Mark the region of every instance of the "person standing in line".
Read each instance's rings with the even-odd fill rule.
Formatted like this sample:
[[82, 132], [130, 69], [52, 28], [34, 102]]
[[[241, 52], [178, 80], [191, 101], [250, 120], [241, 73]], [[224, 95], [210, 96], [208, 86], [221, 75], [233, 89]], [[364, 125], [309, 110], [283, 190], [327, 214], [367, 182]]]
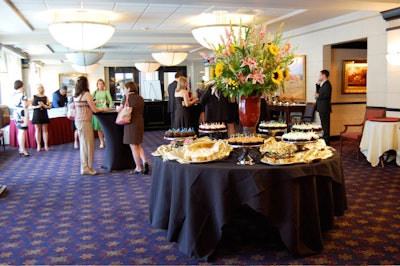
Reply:
[[319, 79], [316, 84], [316, 92], [315, 96], [316, 100], [316, 109], [319, 114], [323, 131], [323, 136], [322, 138], [326, 141], [326, 145], [330, 145], [330, 115], [332, 111], [331, 106], [331, 101], [332, 87], [330, 81], [328, 80], [329, 76], [329, 71], [324, 69], [320, 71]]
[[235, 113], [232, 106], [230, 98], [223, 95], [223, 93], [218, 90], [215, 85], [215, 81], [210, 81], [207, 85], [205, 92], [201, 95], [200, 101], [205, 108], [205, 122], [210, 123], [219, 123], [223, 122], [227, 126], [228, 132], [228, 136], [235, 133], [234, 126], [234, 115]]
[[100, 112], [104, 110], [97, 108], [95, 103], [90, 93], [88, 80], [85, 76], [80, 76], [77, 80], [75, 86], [75, 92], [73, 100], [74, 102], [76, 113], [75, 120], [75, 124], [78, 131], [79, 140], [80, 146], [80, 158], [81, 164], [80, 171], [82, 175], [94, 175], [98, 173], [93, 169], [94, 151], [94, 133], [92, 123], [92, 118], [93, 112]]
[[44, 93], [45, 92], [44, 88], [42, 84], [37, 84], [37, 89], [38, 93], [33, 96], [32, 103], [33, 109], [34, 107], [33, 113], [32, 122], [35, 126], [35, 137], [37, 145], [37, 152], [41, 151], [42, 136], [43, 138], [43, 142], [45, 151], [49, 151], [48, 142], [49, 135], [48, 134], [48, 125], [50, 121], [47, 110], [51, 108], [51, 105], [48, 98]]
[[180, 76], [177, 81], [177, 86], [174, 93], [176, 106], [175, 109], [174, 128], [178, 129], [181, 128], [189, 128], [191, 125], [191, 116], [189, 108], [191, 106], [198, 102], [198, 97], [190, 98], [188, 90], [187, 92], [188, 81], [186, 77]]
[[167, 112], [170, 113], [171, 125], [171, 127], [174, 127], [175, 115], [175, 90], [177, 86], [177, 82], [179, 78], [183, 76], [183, 73], [181, 72], [176, 72], [174, 81], [168, 85], [168, 101]]
[[67, 105], [68, 100], [67, 95], [67, 86], [63, 85], [63, 86], [53, 93], [52, 98], [52, 107], [55, 108], [59, 108], [66, 107]]
[[28, 106], [32, 103], [28, 99], [24, 92], [25, 88], [23, 82], [20, 80], [16, 80], [14, 83], [15, 94], [13, 99], [14, 103], [14, 107], [13, 118], [15, 122], [18, 129], [17, 137], [19, 149], [19, 154], [25, 157], [30, 156], [30, 152], [26, 151], [25, 145], [26, 135], [28, 127], [29, 119], [29, 115]]
[[[146, 158], [142, 145], [144, 133], [144, 123], [143, 114], [144, 104], [144, 100], [138, 93], [138, 85], [134, 82], [130, 81], [130, 82], [125, 83], [125, 95], [123, 100], [121, 104], [121, 107], [125, 106], [127, 102], [127, 105], [133, 108], [131, 115], [131, 120], [129, 124], [124, 125], [123, 144], [129, 144], [131, 149], [133, 158], [136, 166], [134, 170], [133, 170], [128, 173], [135, 174], [149, 174], [149, 165]], [[123, 109], [119, 107], [118, 112]]]
[[[110, 92], [107, 90], [105, 90], [105, 83], [103, 79], [98, 79], [97, 82], [97, 88], [92, 95], [97, 107], [100, 108], [106, 108], [113, 105], [113, 101]], [[99, 140], [100, 138], [100, 143], [99, 148], [104, 148], [105, 144], [104, 138], [104, 134], [101, 128], [101, 126], [96, 117], [93, 116], [92, 119], [93, 129], [98, 132]]]

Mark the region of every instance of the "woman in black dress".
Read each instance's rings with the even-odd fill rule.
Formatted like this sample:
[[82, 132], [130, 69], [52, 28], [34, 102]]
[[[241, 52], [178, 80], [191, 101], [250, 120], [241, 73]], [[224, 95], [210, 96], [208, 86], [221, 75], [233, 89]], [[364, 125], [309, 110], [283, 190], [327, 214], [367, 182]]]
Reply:
[[42, 136], [43, 140], [45, 151], [49, 151], [48, 142], [48, 124], [51, 122], [48, 116], [47, 109], [50, 109], [51, 107], [48, 97], [44, 93], [44, 88], [42, 84], [38, 84], [37, 89], [38, 93], [33, 96], [32, 103], [33, 109], [34, 107], [33, 113], [32, 122], [35, 126], [35, 137], [37, 145], [37, 151], [40, 152], [41, 148]]
[[190, 98], [187, 90], [188, 82], [187, 78], [182, 76], [178, 78], [174, 96], [175, 96], [175, 104], [176, 102], [175, 115], [174, 128], [178, 129], [183, 128], [189, 128], [191, 124], [191, 116], [189, 108], [191, 106], [197, 102], [199, 98]]
[[131, 115], [131, 123], [124, 125], [123, 144], [129, 144], [131, 149], [134, 161], [136, 166], [134, 170], [130, 171], [130, 173], [135, 174], [149, 174], [149, 168], [142, 145], [144, 133], [144, 120], [143, 118], [144, 100], [138, 93], [138, 85], [134, 82], [127, 82], [125, 85], [125, 96], [122, 102], [121, 106], [124, 106], [127, 102], [129, 106], [133, 108]]

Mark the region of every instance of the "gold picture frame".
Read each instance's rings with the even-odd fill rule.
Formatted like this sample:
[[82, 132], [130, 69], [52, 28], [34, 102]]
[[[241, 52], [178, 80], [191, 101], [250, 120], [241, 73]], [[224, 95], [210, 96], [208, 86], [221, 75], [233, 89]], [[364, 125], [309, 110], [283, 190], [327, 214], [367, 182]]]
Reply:
[[68, 96], [72, 96], [72, 91], [74, 90], [76, 82], [78, 77], [83, 76], [87, 77], [87, 75], [86, 74], [78, 73], [61, 73], [63, 74], [59, 74], [59, 85], [60, 89], [62, 86], [67, 86], [67, 94]]
[[366, 94], [367, 78], [367, 72], [368, 66], [366, 60], [343, 60], [343, 79], [342, 94]]
[[295, 55], [293, 62], [289, 67], [290, 76], [288, 81], [285, 82], [285, 90], [280, 89], [279, 94], [280, 98], [284, 100], [299, 101], [306, 101], [306, 55]]

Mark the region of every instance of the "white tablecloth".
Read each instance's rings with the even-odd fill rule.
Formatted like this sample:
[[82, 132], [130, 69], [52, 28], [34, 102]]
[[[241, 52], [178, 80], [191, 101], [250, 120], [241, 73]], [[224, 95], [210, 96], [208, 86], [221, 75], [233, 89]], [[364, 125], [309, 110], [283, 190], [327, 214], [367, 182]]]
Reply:
[[366, 121], [365, 124], [362, 137], [360, 144], [360, 150], [366, 157], [373, 167], [377, 166], [379, 163], [379, 159], [386, 151], [391, 150], [396, 150], [396, 162], [400, 167], [400, 122], [386, 122], [370, 121]]

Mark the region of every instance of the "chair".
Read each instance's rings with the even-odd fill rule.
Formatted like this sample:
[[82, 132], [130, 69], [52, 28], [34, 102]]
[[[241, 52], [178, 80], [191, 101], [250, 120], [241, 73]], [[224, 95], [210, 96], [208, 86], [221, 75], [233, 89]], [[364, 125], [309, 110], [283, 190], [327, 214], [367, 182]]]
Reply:
[[[364, 125], [366, 120], [371, 117], [385, 117], [386, 115], [386, 110], [383, 108], [367, 108], [362, 123], [358, 124], [346, 124], [344, 125], [345, 127], [344, 131], [340, 132], [340, 151], [342, 155], [342, 149], [343, 143], [344, 141], [348, 141], [352, 142], [356, 149], [357, 153], [357, 160], [359, 159], [360, 151], [359, 145], [361, 140]], [[352, 131], [348, 130], [351, 128], [358, 128], [358, 131]]]
[[307, 103], [305, 109], [304, 114], [302, 115], [297, 115], [295, 114], [291, 116], [291, 120], [292, 124], [297, 123], [311, 123], [314, 121], [315, 109], [315, 103]]

